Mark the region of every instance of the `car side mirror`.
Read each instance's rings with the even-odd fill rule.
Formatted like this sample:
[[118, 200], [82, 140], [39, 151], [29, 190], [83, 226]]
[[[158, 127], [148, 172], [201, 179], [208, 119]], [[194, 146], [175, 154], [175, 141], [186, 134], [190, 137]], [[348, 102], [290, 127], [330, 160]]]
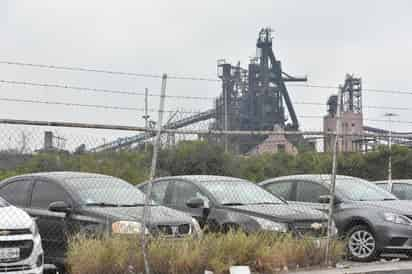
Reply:
[[58, 202], [52, 202], [49, 206], [49, 211], [60, 213], [63, 213], [68, 214], [72, 212], [72, 208], [66, 202], [60, 201], [56, 201]]
[[205, 203], [203, 199], [199, 198], [193, 198], [189, 200], [186, 203], [186, 205], [190, 208], [203, 208], [205, 205]]
[[325, 204], [329, 204], [331, 199], [331, 196], [329, 195], [321, 195], [319, 198], [319, 203]]
[[[319, 198], [318, 202], [322, 204], [329, 204], [331, 199], [331, 196], [329, 195], [321, 195]], [[335, 197], [334, 202], [335, 205], [340, 203], [340, 202], [337, 197]]]

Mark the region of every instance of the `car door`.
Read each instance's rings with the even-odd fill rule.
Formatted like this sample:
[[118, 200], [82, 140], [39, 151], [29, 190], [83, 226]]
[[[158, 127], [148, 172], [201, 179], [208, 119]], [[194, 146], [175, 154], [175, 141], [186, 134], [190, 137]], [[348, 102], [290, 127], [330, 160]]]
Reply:
[[312, 208], [326, 212], [328, 211], [328, 204], [322, 203], [319, 202], [321, 196], [329, 195], [329, 190], [324, 186], [316, 182], [302, 180], [297, 182], [296, 189], [296, 204], [307, 206]]
[[[171, 180], [172, 187], [165, 197], [165, 205], [172, 208], [189, 213], [192, 217], [196, 219], [202, 227], [207, 223], [207, 219], [208, 211], [210, 207], [210, 199], [199, 187], [192, 183], [186, 181], [180, 180]], [[201, 208], [192, 208], [188, 207], [186, 203], [190, 200], [196, 198], [201, 198], [204, 202], [205, 206]]]
[[36, 180], [34, 183], [33, 189], [31, 194], [29, 214], [36, 217], [39, 230], [42, 240], [44, 250], [47, 261], [62, 263], [67, 246], [67, 238], [69, 227], [68, 219], [65, 213], [50, 212], [48, 208], [51, 203], [60, 201], [64, 202], [73, 207], [73, 202], [67, 192], [62, 187], [55, 183], [47, 180]]

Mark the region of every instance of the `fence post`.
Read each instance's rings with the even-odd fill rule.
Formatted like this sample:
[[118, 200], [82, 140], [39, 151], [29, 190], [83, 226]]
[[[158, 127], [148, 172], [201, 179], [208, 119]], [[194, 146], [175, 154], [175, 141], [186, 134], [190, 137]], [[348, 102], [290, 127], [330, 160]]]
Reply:
[[330, 243], [331, 245], [332, 232], [333, 212], [335, 204], [335, 188], [336, 184], [337, 166], [337, 159], [339, 147], [339, 139], [341, 124], [341, 108], [342, 90], [341, 86], [338, 91], [338, 99], [336, 115], [336, 125], [334, 137], [332, 163], [332, 173], [331, 178], [330, 195], [329, 210], [328, 217], [327, 238], [325, 254], [325, 264], [328, 265], [329, 263]]
[[148, 260], [147, 247], [147, 242], [146, 227], [150, 225], [150, 200], [152, 189], [152, 182], [155, 176], [157, 163], [157, 159], [160, 141], [161, 132], [162, 128], [165, 99], [166, 90], [167, 74], [163, 74], [162, 81], [160, 103], [158, 114], [157, 130], [153, 146], [153, 151], [151, 167], [149, 181], [147, 187], [143, 212], [143, 216], [142, 229], [143, 229], [141, 241], [142, 250], [144, 262], [145, 272], [146, 274], [150, 274], [150, 265]]

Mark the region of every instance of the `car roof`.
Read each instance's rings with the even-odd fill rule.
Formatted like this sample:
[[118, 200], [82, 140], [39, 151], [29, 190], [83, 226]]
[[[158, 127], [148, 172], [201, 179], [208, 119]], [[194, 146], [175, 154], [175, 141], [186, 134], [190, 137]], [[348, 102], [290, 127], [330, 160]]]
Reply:
[[49, 179], [55, 181], [64, 182], [71, 179], [75, 179], [96, 178], [113, 178], [112, 176], [94, 173], [80, 172], [69, 172], [66, 171], [62, 172], [44, 172], [34, 173], [24, 174], [12, 177], [5, 180], [6, 181], [13, 180], [11, 179], [26, 178], [38, 178]]
[[[392, 183], [399, 183], [408, 184], [412, 184], [412, 179], [398, 179], [396, 180], [392, 180]], [[380, 181], [376, 181], [373, 183], [378, 184], [388, 184], [389, 181], [387, 180], [382, 180]]]
[[165, 179], [179, 179], [186, 180], [201, 184], [205, 182], [211, 182], [216, 181], [216, 182], [220, 181], [231, 182], [248, 181], [247, 180], [239, 178], [225, 176], [207, 175], [181, 175], [181, 176], [161, 177], [156, 179], [156, 180]]
[[[301, 174], [297, 175], [293, 175], [285, 176], [269, 179], [266, 180], [259, 183], [259, 185], [266, 185], [266, 184], [280, 181], [289, 180], [302, 180], [315, 182], [319, 182], [323, 184], [329, 184], [331, 179], [332, 174]], [[337, 175], [336, 178], [339, 179], [358, 179], [363, 180], [363, 179], [355, 177], [342, 175]]]

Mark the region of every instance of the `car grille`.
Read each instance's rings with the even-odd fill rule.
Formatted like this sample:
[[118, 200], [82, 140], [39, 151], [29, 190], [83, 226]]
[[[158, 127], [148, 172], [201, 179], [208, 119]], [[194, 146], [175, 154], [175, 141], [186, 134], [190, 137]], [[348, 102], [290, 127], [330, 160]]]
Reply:
[[182, 237], [191, 234], [191, 225], [189, 224], [182, 224], [180, 225], [158, 225], [156, 228], [155, 234], [159, 234], [163, 236], [172, 237]]
[[19, 248], [20, 250], [20, 258], [12, 260], [0, 260], [0, 263], [9, 262], [15, 262], [26, 259], [30, 256], [33, 250], [33, 241], [29, 240], [24, 240], [20, 241], [0, 241], [0, 248]]
[[0, 265], [0, 273], [16, 272], [23, 271], [31, 270], [32, 269], [30, 265], [14, 265], [10, 266]]
[[317, 222], [312, 221], [308, 222], [297, 222], [293, 224], [293, 226], [295, 230], [299, 235], [307, 237], [323, 237], [327, 236], [327, 223], [323, 222]]
[[28, 229], [0, 229], [0, 236], [8, 236], [19, 235], [32, 234], [32, 232]]

